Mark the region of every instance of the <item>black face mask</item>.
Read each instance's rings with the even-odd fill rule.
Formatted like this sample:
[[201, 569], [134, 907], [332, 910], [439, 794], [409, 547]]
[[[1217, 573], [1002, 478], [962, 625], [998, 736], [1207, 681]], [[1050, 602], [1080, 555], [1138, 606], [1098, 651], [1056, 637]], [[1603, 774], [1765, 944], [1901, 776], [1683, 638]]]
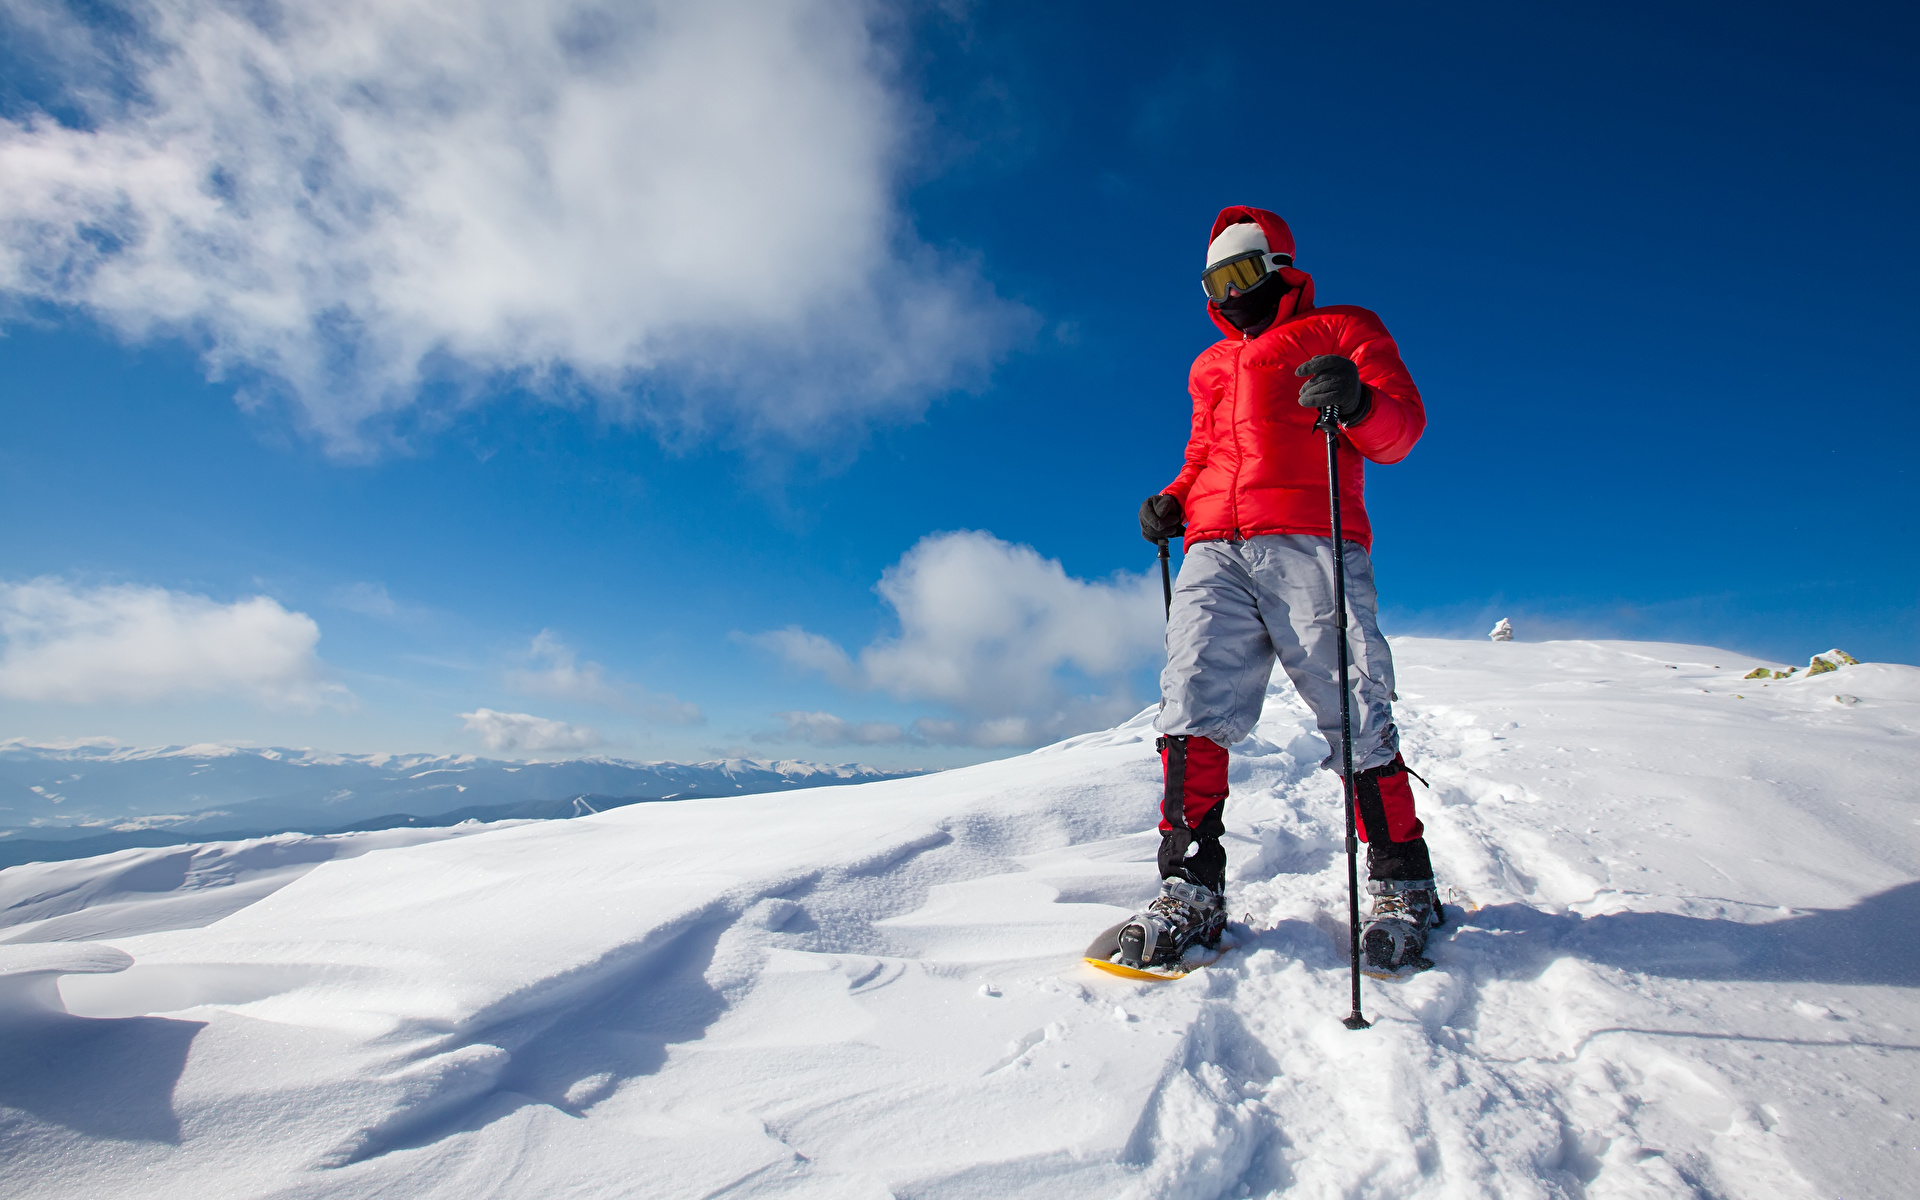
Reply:
[[1247, 292], [1238, 293], [1214, 306], [1233, 327], [1250, 337], [1257, 336], [1271, 324], [1282, 301], [1291, 288], [1277, 270]]

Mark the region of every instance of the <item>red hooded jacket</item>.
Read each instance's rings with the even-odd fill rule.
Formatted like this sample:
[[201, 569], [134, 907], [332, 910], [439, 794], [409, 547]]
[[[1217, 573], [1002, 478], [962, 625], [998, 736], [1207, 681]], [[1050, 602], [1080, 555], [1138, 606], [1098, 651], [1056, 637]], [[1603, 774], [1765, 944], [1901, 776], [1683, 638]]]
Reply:
[[[1313, 356], [1336, 353], [1357, 363], [1360, 379], [1372, 389], [1372, 408], [1361, 421], [1343, 430], [1339, 451], [1344, 537], [1371, 549], [1371, 528], [1364, 506], [1363, 458], [1388, 465], [1405, 457], [1425, 429], [1425, 408], [1389, 334], [1375, 313], [1353, 306], [1314, 307], [1312, 277], [1289, 267], [1280, 271], [1293, 288], [1282, 301], [1274, 321], [1258, 337], [1246, 338], [1209, 305], [1209, 313], [1227, 337], [1200, 354], [1191, 368], [1192, 425], [1184, 470], [1163, 490], [1181, 500], [1187, 526], [1186, 544], [1283, 533], [1331, 536], [1324, 435], [1314, 429], [1319, 410], [1300, 407], [1297, 367]], [[1273, 251], [1293, 254], [1294, 240], [1284, 220], [1266, 210], [1235, 205], [1219, 213], [1211, 238], [1232, 224], [1250, 220], [1260, 225]]]

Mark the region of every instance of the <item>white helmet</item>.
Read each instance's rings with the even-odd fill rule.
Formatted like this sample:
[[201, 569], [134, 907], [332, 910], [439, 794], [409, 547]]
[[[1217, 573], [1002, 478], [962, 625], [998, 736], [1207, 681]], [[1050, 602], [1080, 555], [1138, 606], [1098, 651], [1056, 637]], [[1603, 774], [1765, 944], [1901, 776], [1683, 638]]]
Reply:
[[1232, 290], [1246, 292], [1264, 280], [1275, 270], [1292, 264], [1292, 255], [1272, 251], [1265, 233], [1257, 223], [1246, 221], [1227, 226], [1208, 246], [1206, 267], [1203, 273], [1203, 289], [1211, 300], [1217, 303], [1228, 298]]

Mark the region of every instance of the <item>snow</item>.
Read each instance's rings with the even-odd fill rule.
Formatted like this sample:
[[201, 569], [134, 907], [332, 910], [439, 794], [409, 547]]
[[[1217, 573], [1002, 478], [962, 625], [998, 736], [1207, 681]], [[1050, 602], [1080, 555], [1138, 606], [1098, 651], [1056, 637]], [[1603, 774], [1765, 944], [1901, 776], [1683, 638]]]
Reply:
[[314, 837], [295, 833], [247, 840], [119, 851], [77, 862], [33, 863], [0, 872], [0, 972], [6, 968], [5, 943], [73, 941], [206, 926], [265, 897], [326, 861], [349, 858], [377, 850], [447, 839], [526, 822], [502, 822], [490, 827], [476, 824], [442, 828], [386, 830]]
[[1403, 729], [1441, 881], [1478, 908], [1432, 949], [1436, 970], [1366, 992], [1373, 1030], [1347, 1032], [1339, 795], [1305, 713], [1283, 688], [1232, 763], [1230, 898], [1240, 945], [1217, 965], [1173, 984], [1114, 980], [1077, 962], [1080, 947], [1151, 895], [1155, 766], [1147, 716], [1027, 755], [937, 775], [791, 793], [642, 805], [572, 820], [165, 848], [0, 871], [0, 1173], [9, 1196], [300, 1197], [1238, 1197], [1865, 1197], [1902, 1195], [1920, 1162], [1919, 1104], [1920, 669], [1873, 663], [1767, 683], [1740, 679], [1756, 661], [1721, 650], [1655, 643], [1397, 640]]

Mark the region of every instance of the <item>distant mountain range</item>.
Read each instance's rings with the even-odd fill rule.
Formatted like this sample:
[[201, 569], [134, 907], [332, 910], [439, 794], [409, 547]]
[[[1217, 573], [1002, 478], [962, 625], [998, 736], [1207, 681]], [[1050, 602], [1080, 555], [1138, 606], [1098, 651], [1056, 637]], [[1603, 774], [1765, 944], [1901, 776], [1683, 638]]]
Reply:
[[294, 831], [315, 833], [509, 819], [567, 817], [638, 802], [759, 793], [863, 782], [918, 774], [860, 765], [732, 758], [699, 763], [641, 762], [599, 757], [557, 762], [523, 763], [462, 756], [348, 755], [289, 749], [246, 749], [217, 745], [135, 748], [105, 745], [44, 746], [0, 741], [0, 866], [86, 856], [132, 846], [165, 845]]

